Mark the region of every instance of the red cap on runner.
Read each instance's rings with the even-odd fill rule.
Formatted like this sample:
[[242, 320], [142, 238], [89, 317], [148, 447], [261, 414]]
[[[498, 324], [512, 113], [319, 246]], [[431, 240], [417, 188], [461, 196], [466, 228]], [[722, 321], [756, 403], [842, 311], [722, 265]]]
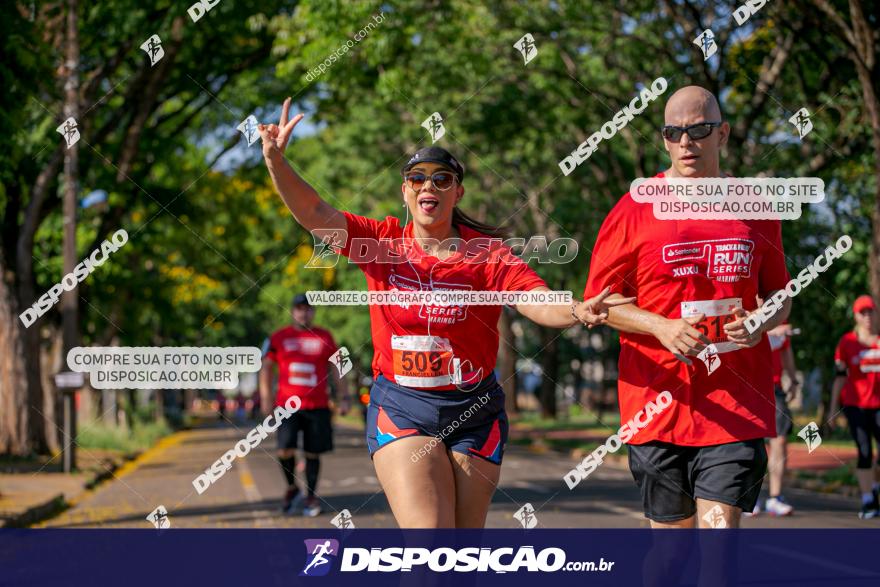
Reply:
[[853, 305], [853, 313], [857, 314], [866, 309], [875, 309], [875, 304], [871, 296], [867, 295], [863, 295], [856, 299]]

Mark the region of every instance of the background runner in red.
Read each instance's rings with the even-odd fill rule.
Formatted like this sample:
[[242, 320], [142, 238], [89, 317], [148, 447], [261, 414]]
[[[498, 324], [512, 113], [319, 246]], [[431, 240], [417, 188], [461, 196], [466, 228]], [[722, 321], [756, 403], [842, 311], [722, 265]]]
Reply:
[[298, 396], [302, 401], [301, 410], [311, 410], [328, 407], [327, 378], [329, 357], [338, 350], [331, 334], [326, 330], [315, 327], [301, 329], [291, 325], [279, 330], [271, 335], [265, 357], [277, 363], [279, 367], [279, 381], [275, 404], [282, 407], [290, 396]]
[[791, 346], [790, 339], [786, 336], [781, 346], [777, 349], [771, 350], [771, 361], [774, 385], [781, 385], [782, 383], [783, 364], [782, 359], [782, 354]]
[[841, 406], [850, 406], [868, 409], [880, 409], [880, 339], [869, 347], [860, 342], [855, 332], [847, 332], [840, 340], [836, 348], [834, 359], [845, 364], [847, 369], [846, 381], [842, 389], [839, 402]]

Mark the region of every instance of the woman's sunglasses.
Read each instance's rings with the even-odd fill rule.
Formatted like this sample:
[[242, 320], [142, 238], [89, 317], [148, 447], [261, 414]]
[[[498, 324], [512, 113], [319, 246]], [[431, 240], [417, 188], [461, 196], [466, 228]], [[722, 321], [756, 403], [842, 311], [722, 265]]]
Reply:
[[438, 171], [429, 176], [424, 173], [416, 172], [405, 175], [406, 184], [412, 189], [419, 192], [430, 177], [431, 184], [437, 189], [441, 191], [446, 191], [453, 187], [456, 181], [456, 177], [453, 173], [445, 171]]
[[703, 122], [684, 127], [668, 125], [663, 126], [661, 132], [664, 139], [675, 142], [679, 141], [683, 133], [687, 133], [690, 139], [697, 140], [705, 138], [712, 133], [713, 128], [722, 126], [722, 122]]

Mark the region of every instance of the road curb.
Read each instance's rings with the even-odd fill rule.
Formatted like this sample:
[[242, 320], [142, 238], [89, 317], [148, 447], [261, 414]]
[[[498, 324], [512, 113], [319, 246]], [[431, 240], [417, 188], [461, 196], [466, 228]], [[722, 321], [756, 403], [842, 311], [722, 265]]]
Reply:
[[0, 521], [0, 527], [5, 528], [22, 528], [27, 527], [42, 520], [50, 518], [56, 515], [66, 508], [63, 494], [59, 494], [44, 502], [30, 507], [19, 513], [13, 515]]
[[[182, 430], [168, 435], [162, 438], [151, 447], [141, 452], [124, 455], [123, 460], [99, 472], [85, 482], [83, 491], [69, 499], [60, 494], [51, 500], [28, 509], [27, 511], [15, 517], [16, 523], [15, 527], [23, 527], [28, 526], [38, 528], [45, 527], [44, 524], [69, 509], [74, 507], [96, 491], [108, 480], [114, 478], [118, 479], [132, 473], [142, 464], [170, 447], [180, 443], [190, 430]], [[26, 519], [22, 524], [21, 519]]]

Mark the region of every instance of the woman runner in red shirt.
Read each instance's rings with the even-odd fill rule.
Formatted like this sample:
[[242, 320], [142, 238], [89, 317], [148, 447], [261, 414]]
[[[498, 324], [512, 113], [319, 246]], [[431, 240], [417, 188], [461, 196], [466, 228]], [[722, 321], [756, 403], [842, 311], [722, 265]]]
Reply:
[[880, 338], [874, 301], [869, 295], [862, 295], [854, 302], [853, 311], [856, 327], [841, 338], [835, 351], [835, 361], [837, 376], [833, 382], [829, 424], [833, 425], [840, 405], [848, 422], [852, 436], [858, 449], [858, 457], [856, 475], [862, 496], [862, 506], [858, 516], [864, 520], [880, 515], [880, 465], [873, 462], [872, 437], [877, 441], [880, 454]]
[[[370, 305], [374, 380], [368, 412], [367, 437], [376, 472], [399, 526], [406, 528], [483, 527], [498, 479], [508, 425], [504, 407], [504, 394], [493, 373], [498, 347], [499, 305], [415, 305]], [[496, 238], [499, 229], [470, 219], [457, 206], [463, 197], [463, 166], [445, 150], [434, 146], [418, 151], [403, 168], [402, 203], [412, 221], [402, 226], [393, 216], [379, 221], [337, 210], [319, 197], [315, 190], [288, 166], [283, 153], [294, 127], [304, 117], [300, 113], [288, 122], [290, 98], [284, 101], [279, 125], [260, 125], [264, 158], [274, 185], [297, 222], [312, 233], [336, 232], [336, 246], [365, 272], [369, 291], [549, 291], [542, 279]], [[580, 322], [590, 326], [603, 323], [609, 306], [633, 302], [633, 297], [606, 304], [607, 290], [587, 301], [568, 305], [516, 305], [517, 310], [537, 324], [564, 329]], [[387, 248], [393, 243], [410, 243], [385, 252], [396, 260], [365, 258], [362, 248], [378, 242]]]

